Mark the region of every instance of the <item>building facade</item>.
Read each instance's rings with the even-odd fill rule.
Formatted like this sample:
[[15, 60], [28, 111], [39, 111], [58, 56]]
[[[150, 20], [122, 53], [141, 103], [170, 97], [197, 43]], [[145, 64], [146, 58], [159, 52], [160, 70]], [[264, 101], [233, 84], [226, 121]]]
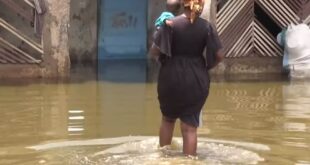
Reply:
[[[99, 60], [110, 59], [147, 58], [147, 49], [151, 43], [155, 20], [165, 8], [165, 0], [132, 0], [128, 1], [114, 0], [66, 0], [62, 1], [44, 0], [47, 9], [44, 15], [44, 21], [43, 36], [37, 36], [32, 25], [36, 22], [32, 12], [37, 10], [31, 0], [0, 0], [0, 31], [1, 37], [0, 54], [0, 77], [68, 77], [71, 63], [89, 63], [96, 66]], [[284, 28], [291, 23], [299, 23], [301, 19], [309, 24], [310, 4], [308, 0], [300, 0], [296, 1], [286, 0], [269, 1], [261, 0], [211, 0], [206, 2], [202, 16], [214, 23], [218, 30], [221, 39], [224, 45], [225, 61], [212, 72], [221, 74], [242, 73], [280, 73], [282, 65], [282, 48], [276, 43], [276, 35]]]

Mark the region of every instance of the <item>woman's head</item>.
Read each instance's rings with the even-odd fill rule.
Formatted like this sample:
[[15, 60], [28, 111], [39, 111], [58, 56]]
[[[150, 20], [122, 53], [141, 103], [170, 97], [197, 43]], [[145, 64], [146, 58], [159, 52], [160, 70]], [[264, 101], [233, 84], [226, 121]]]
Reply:
[[184, 0], [183, 5], [185, 10], [186, 10], [190, 11], [191, 15], [190, 13], [190, 19], [192, 23], [193, 23], [196, 18], [197, 17], [201, 15], [199, 14], [201, 14], [204, 7], [204, 4], [205, 0]]

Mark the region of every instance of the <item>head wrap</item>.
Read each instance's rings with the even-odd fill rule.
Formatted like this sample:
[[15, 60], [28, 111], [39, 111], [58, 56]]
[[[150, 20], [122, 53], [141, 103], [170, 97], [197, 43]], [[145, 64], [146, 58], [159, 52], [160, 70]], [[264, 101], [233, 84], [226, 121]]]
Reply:
[[202, 0], [184, 0], [184, 7], [185, 7], [189, 8], [191, 12], [190, 16], [190, 20], [192, 24], [198, 15], [199, 17], [199, 13], [200, 15], [202, 11], [204, 6], [204, 1]]

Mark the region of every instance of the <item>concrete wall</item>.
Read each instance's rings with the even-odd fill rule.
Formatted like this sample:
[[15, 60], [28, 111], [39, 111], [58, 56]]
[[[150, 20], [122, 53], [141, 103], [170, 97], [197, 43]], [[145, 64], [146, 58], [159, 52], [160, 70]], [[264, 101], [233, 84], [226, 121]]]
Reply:
[[69, 38], [68, 33], [70, 10], [70, 0], [54, 1], [56, 0], [46, 0], [47, 5], [48, 7], [48, 11], [45, 15], [45, 19], [44, 23], [45, 25], [43, 31], [44, 55], [44, 61], [42, 65], [45, 68], [42, 70], [42, 74], [45, 77], [65, 77], [69, 76], [70, 68], [69, 45]]
[[97, 16], [98, 10], [99, 0], [72, 0], [70, 4], [70, 19], [69, 38], [69, 42], [70, 50], [69, 48], [71, 63], [92, 62], [96, 62], [97, 58], [97, 27], [100, 25], [97, 21]]
[[278, 58], [277, 57], [269, 58], [264, 57], [252, 56], [253, 57], [235, 58], [227, 58], [219, 65], [214, 69], [213, 68], [212, 73], [217, 74], [227, 74], [225, 75], [232, 74], [258, 74], [281, 73], [282, 71], [282, 61]]
[[41, 67], [37, 65], [26, 65], [22, 64], [18, 65], [10, 65], [12, 64], [6, 65], [8, 64], [2, 65], [0, 63], [0, 79], [8, 79], [25, 78], [37, 78], [41, 77], [42, 73]]

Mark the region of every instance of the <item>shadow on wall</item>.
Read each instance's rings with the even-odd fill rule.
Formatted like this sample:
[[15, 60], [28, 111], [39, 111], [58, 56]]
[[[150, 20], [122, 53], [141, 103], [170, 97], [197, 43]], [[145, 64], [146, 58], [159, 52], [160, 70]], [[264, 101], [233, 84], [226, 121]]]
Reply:
[[92, 62], [96, 61], [97, 57], [97, 27], [98, 23], [97, 18], [97, 10], [98, 0], [75, 0], [70, 2], [71, 9], [70, 10], [70, 21], [69, 36], [70, 58], [72, 63], [88, 62]]

